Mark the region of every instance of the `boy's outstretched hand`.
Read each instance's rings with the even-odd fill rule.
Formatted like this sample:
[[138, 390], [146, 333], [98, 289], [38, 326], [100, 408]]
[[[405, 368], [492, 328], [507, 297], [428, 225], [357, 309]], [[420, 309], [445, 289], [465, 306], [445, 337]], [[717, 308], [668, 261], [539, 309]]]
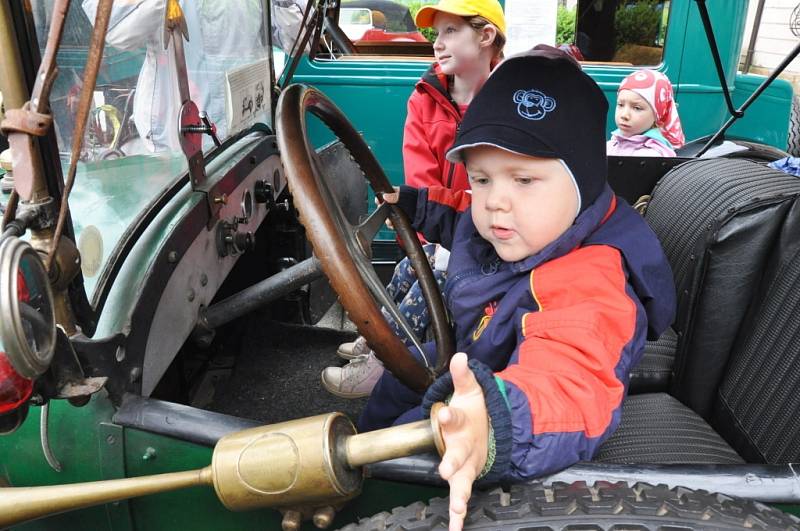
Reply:
[[449, 531], [458, 531], [462, 529], [467, 510], [467, 503], [471, 494], [473, 481], [479, 476], [487, 461], [489, 437], [489, 420], [483, 392], [474, 375], [468, 367], [466, 353], [456, 353], [450, 361], [450, 371], [453, 379], [454, 393], [448, 405], [438, 411], [438, 418], [444, 439], [446, 450], [439, 467], [439, 474], [450, 484]]

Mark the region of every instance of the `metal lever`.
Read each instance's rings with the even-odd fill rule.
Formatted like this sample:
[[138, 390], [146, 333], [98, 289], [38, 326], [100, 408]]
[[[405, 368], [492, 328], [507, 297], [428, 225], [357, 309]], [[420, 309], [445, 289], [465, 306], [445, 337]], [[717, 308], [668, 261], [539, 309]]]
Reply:
[[214, 143], [216, 147], [220, 147], [221, 143], [217, 135], [217, 129], [215, 124], [211, 122], [206, 112], [201, 110], [200, 114], [200, 118], [206, 128], [204, 133], [209, 135]]
[[211, 122], [210, 121], [206, 112], [202, 111], [198, 115], [203, 125], [197, 124], [181, 125], [181, 134], [208, 134], [212, 139], [217, 148], [222, 145], [218, 138], [216, 132], [216, 125]]

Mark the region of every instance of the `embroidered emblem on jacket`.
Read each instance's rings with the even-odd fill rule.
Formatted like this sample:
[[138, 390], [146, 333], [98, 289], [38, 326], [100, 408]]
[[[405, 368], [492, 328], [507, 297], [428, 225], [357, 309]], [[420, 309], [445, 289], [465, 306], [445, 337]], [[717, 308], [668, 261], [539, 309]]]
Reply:
[[484, 316], [482, 316], [476, 328], [473, 333], [472, 337], [473, 341], [477, 341], [485, 329], [489, 324], [495, 311], [497, 304], [496, 302], [492, 302], [484, 308]]

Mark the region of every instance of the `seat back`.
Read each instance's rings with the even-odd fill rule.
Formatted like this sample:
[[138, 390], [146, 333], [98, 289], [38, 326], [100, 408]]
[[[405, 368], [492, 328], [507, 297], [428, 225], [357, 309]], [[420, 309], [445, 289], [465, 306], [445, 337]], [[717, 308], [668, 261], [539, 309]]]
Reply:
[[747, 462], [787, 463], [800, 461], [800, 201], [795, 201], [787, 215], [752, 304], [741, 326], [741, 332], [732, 350], [728, 366], [717, 392], [711, 424]]
[[674, 328], [678, 337], [670, 393], [708, 420], [712, 414], [717, 389], [722, 379], [738, 331], [764, 272], [772, 248], [780, 233], [784, 220], [800, 191], [800, 179], [747, 160], [725, 159], [702, 159], [685, 163], [666, 174], [654, 189], [645, 217], [659, 238], [672, 267], [678, 296], [678, 307]]

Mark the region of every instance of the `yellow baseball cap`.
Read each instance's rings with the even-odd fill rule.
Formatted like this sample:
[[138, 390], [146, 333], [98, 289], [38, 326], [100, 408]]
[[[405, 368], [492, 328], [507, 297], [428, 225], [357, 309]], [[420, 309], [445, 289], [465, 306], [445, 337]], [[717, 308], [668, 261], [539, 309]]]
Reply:
[[415, 19], [416, 25], [421, 28], [428, 27], [432, 27], [435, 15], [439, 12], [444, 12], [459, 16], [481, 16], [485, 18], [499, 30], [504, 36], [506, 33], [506, 25], [503, 10], [500, 4], [497, 0], [440, 0], [436, 5], [424, 6], [417, 13]]

